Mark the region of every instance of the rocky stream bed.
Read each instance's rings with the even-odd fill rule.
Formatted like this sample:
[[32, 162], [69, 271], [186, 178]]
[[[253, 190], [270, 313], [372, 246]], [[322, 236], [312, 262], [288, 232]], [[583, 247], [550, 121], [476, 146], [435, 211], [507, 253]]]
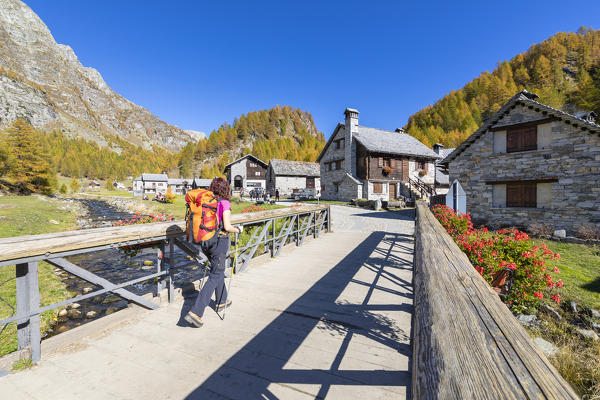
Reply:
[[[153, 248], [144, 248], [134, 255], [128, 254], [120, 250], [110, 249], [67, 257], [69, 261], [111, 282], [116, 284], [143, 277], [156, 271], [157, 267], [157, 251]], [[57, 309], [57, 320], [52, 328], [45, 333], [49, 337], [103, 316], [111, 314], [127, 307], [129, 301], [111, 293], [105, 293], [89, 299], [73, 304], [66, 308]], [[81, 211], [78, 223], [82, 229], [110, 226], [116, 221], [131, 218], [133, 212], [127, 210], [126, 205], [112, 204], [102, 200], [92, 199], [73, 199], [68, 200], [79, 204]], [[73, 296], [89, 293], [100, 288], [82, 279], [63, 271], [56, 267], [54, 273], [61, 278]], [[176, 288], [188, 282], [198, 279], [202, 276], [202, 269], [199, 265], [195, 264], [177, 271], [174, 276]], [[154, 278], [150, 280], [132, 285], [125, 288], [136, 294], [141, 295], [155, 291], [157, 286]], [[177, 264], [190, 264], [191, 258], [181, 251], [175, 251], [175, 260]]]

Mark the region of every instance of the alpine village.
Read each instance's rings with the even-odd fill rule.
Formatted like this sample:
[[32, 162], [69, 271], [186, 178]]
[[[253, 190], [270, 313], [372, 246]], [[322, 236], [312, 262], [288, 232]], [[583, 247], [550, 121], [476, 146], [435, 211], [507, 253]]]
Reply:
[[[446, 399], [563, 398], [600, 399], [600, 31], [583, 27], [574, 32], [559, 32], [498, 64], [409, 116], [398, 111], [391, 126], [375, 126], [377, 107], [345, 102], [327, 115], [335, 124], [321, 133], [310, 111], [286, 105], [247, 111], [205, 133], [173, 126], [114, 91], [95, 68], [84, 66], [71, 46], [60, 44], [27, 0], [0, 0], [0, 399], [141, 398], [353, 398], [442, 398]], [[226, 230], [230, 220], [217, 213], [230, 240], [223, 281], [233, 301], [230, 312], [215, 298], [215, 313], [205, 312], [202, 329], [190, 329], [184, 317], [215, 273], [215, 260], [188, 238], [195, 213], [187, 195], [215, 189], [214, 178], [225, 178], [229, 189], [232, 230]]]

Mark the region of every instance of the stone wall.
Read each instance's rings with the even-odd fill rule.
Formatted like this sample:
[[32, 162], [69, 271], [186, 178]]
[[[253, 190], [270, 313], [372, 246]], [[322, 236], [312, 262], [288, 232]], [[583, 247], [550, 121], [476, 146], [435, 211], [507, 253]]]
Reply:
[[[345, 179], [346, 172], [343, 167], [344, 162], [342, 165], [342, 169], [336, 170], [328, 171], [325, 163], [338, 160], [343, 160], [345, 156], [345, 147], [341, 147], [340, 149], [336, 149], [333, 140], [344, 138], [344, 128], [338, 130], [329, 146], [320, 161], [320, 186], [323, 187], [321, 195], [322, 198], [328, 200], [347, 200], [340, 198], [341, 194], [335, 191], [334, 183], [341, 183], [343, 179]], [[348, 188], [344, 188], [344, 192], [346, 192]], [[315, 185], [317, 187], [316, 182]]]
[[[306, 188], [306, 176], [276, 176], [275, 179], [274, 186], [269, 189], [274, 193], [275, 189], [279, 189], [280, 196], [287, 196], [292, 194], [294, 189], [302, 189]], [[320, 191], [320, 179], [315, 177], [315, 190]]]
[[[540, 128], [551, 132], [550, 139], [543, 133], [545, 148], [537, 150], [509, 153], [498, 152], [499, 145], [494, 146], [494, 132], [487, 131], [453, 160], [449, 163], [450, 182], [457, 178], [467, 192], [467, 209], [471, 214], [475, 222], [496, 226], [513, 226], [526, 227], [534, 223], [550, 223], [557, 229], [566, 229], [571, 233], [581, 225], [592, 224], [600, 224], [600, 136], [597, 132], [583, 131], [561, 121], [552, 121], [551, 128], [545, 127]], [[542, 177], [557, 177], [557, 182], [537, 184], [538, 208], [506, 208], [504, 184], [493, 185], [484, 183], [490, 180], [533, 180]], [[522, 106], [517, 106], [495, 126], [502, 126], [545, 118], [541, 113]]]

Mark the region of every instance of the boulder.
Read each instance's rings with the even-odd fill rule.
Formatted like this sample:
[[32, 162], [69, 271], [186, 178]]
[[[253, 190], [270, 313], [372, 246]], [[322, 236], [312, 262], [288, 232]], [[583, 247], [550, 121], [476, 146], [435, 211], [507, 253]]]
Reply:
[[596, 341], [596, 340], [600, 339], [600, 338], [597, 333], [590, 329], [586, 329], [576, 328], [577, 332], [582, 336], [589, 339]]
[[77, 309], [81, 307], [82, 306], [78, 303], [73, 303], [69, 305], [69, 309]]
[[600, 312], [598, 310], [592, 309], [590, 310], [592, 318], [600, 319]]
[[121, 297], [116, 295], [108, 295], [102, 302], [102, 304], [107, 304], [116, 302], [121, 300]]
[[82, 312], [76, 309], [72, 309], [68, 311], [68, 317], [71, 319], [78, 319], [82, 318]]
[[97, 312], [95, 311], [90, 311], [86, 313], [85, 316], [86, 319], [92, 319], [96, 317], [97, 316]]
[[561, 238], [566, 238], [566, 230], [564, 229], [558, 229], [554, 231], [554, 236]]
[[93, 288], [89, 287], [85, 287], [84, 289], [83, 287], [82, 294], [84, 294], [84, 295], [92, 292], [93, 290]]
[[575, 314], [579, 313], [578, 312], [577, 303], [573, 301], [572, 301], [568, 303], [571, 311]]
[[49, 220], [49, 223], [56, 225], [57, 225], [59, 224], [60, 223], [55, 220]]
[[544, 305], [543, 308], [548, 314], [557, 320], [561, 320], [562, 318], [560, 314], [552, 307], [548, 305]]
[[533, 341], [544, 354], [546, 357], [550, 357], [557, 353], [559, 349], [558, 348], [558, 347], [551, 343], [539, 337], [537, 337], [533, 339]]
[[59, 311], [57, 315], [59, 316], [57, 317], [63, 317], [68, 315], [68, 311], [66, 309], [63, 309], [59, 310]]
[[539, 322], [536, 315], [530, 315], [520, 314], [516, 317], [523, 326], [524, 326], [536, 328], [539, 327]]

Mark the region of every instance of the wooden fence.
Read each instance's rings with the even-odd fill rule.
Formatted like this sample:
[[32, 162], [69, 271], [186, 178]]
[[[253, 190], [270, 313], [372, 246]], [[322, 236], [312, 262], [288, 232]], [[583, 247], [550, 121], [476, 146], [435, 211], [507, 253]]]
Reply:
[[[168, 222], [112, 227], [0, 239], [0, 267], [16, 264], [16, 315], [0, 320], [0, 326], [17, 321], [18, 350], [28, 350], [33, 362], [38, 361], [41, 356], [40, 313], [61, 307], [106, 293], [111, 292], [149, 309], [156, 309], [158, 305], [146, 298], [128, 291], [125, 287], [153, 279], [157, 280], [156, 291], [167, 289], [169, 303], [174, 299], [173, 275], [176, 269], [199, 264], [205, 264], [206, 258], [198, 249], [185, 241], [185, 221], [172, 221]], [[310, 205], [243, 214], [232, 215], [231, 224], [252, 227], [252, 235], [238, 250], [236, 272], [244, 270], [257, 251], [268, 252], [275, 258], [286, 244], [294, 243], [299, 247], [309, 234], [316, 238], [322, 230], [330, 231], [331, 221], [329, 205]], [[156, 271], [142, 277], [115, 284], [68, 261], [65, 257], [108, 249], [117, 249], [128, 246], [152, 246], [157, 248], [157, 262]], [[101, 289], [40, 308], [38, 261], [44, 261], [93, 284]], [[191, 257], [193, 262], [175, 266], [174, 255], [175, 246]]]
[[412, 393], [416, 399], [577, 399], [577, 395], [532, 341], [529, 335], [482, 277], [476, 271], [466, 256], [453, 241], [425, 204], [419, 202], [417, 209], [415, 252]]

